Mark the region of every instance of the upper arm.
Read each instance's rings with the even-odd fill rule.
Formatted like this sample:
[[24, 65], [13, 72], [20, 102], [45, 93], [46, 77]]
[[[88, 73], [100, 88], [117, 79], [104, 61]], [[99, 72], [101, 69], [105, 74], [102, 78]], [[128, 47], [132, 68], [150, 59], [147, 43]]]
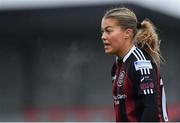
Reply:
[[150, 60], [141, 60], [137, 61], [134, 61], [132, 64], [133, 69], [132, 74], [132, 78], [134, 82], [135, 87], [134, 87], [137, 93], [137, 95], [150, 95], [157, 94], [157, 77], [155, 67]]

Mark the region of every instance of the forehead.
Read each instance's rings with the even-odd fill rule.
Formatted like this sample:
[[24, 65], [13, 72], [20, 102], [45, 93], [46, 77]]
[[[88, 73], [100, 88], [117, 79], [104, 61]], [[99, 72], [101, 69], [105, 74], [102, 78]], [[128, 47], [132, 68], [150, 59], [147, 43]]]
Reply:
[[108, 18], [103, 18], [101, 24], [101, 26], [104, 30], [104, 28], [109, 27], [118, 26], [118, 21], [116, 19]]

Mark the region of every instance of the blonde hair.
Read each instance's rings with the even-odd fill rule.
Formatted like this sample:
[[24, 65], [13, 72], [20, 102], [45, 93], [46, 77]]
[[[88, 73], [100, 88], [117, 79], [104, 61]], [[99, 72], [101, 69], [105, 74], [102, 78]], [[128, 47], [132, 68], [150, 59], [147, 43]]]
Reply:
[[147, 52], [151, 57], [157, 66], [160, 67], [161, 58], [162, 58], [160, 54], [160, 41], [158, 37], [158, 35], [156, 31], [155, 27], [149, 19], [146, 19], [139, 23], [136, 16], [134, 12], [127, 8], [121, 7], [123, 8], [116, 8], [108, 10], [103, 17], [104, 18], [109, 18], [116, 19], [118, 22], [119, 26], [120, 26], [124, 29], [131, 28], [133, 31], [134, 44], [139, 48]]

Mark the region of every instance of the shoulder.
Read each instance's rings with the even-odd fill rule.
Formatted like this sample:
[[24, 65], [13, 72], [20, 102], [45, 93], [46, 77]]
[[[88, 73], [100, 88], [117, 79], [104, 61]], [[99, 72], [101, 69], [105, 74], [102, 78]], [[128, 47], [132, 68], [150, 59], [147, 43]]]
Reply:
[[136, 66], [137, 69], [138, 66], [145, 65], [146, 63], [146, 65], [150, 63], [148, 62], [152, 62], [152, 60], [149, 54], [144, 51], [139, 49], [140, 48], [135, 47], [130, 56], [130, 57], [126, 62], [126, 63], [131, 65]]
[[136, 47], [133, 51], [133, 53], [132, 53], [134, 57], [134, 60], [137, 61], [148, 60], [152, 60], [152, 59], [148, 53], [143, 50], [140, 50], [140, 49]]
[[131, 55], [131, 58], [129, 60], [129, 68], [128, 66], [129, 70], [128, 70], [131, 74], [134, 73], [138, 73], [143, 75], [144, 74], [149, 74], [150, 72], [150, 70], [154, 69], [155, 66], [153, 65], [155, 65], [152, 59], [149, 54], [144, 51], [139, 49], [139, 48], [136, 47], [133, 51]]

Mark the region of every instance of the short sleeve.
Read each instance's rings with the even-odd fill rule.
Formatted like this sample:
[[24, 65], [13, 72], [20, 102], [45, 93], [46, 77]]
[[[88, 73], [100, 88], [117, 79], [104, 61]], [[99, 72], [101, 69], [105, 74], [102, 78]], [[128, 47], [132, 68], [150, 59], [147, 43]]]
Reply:
[[134, 61], [133, 66], [133, 76], [132, 76], [135, 83], [134, 86], [135, 84], [135, 89], [138, 95], [148, 95], [157, 94], [157, 77], [155, 67], [150, 60], [137, 60], [139, 61]]

